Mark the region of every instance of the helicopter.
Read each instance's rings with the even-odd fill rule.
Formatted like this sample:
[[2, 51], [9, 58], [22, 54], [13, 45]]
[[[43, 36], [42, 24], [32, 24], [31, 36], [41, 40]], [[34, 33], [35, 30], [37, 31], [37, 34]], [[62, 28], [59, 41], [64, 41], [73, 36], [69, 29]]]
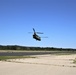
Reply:
[[[38, 41], [41, 41], [41, 37], [37, 34], [44, 34], [40, 32], [36, 32], [34, 28], [33, 27], [33, 32], [34, 32], [32, 36], [34, 37], [32, 38]], [[42, 38], [46, 38], [48, 37], [44, 37]], [[30, 31], [29, 33], [31, 33]]]

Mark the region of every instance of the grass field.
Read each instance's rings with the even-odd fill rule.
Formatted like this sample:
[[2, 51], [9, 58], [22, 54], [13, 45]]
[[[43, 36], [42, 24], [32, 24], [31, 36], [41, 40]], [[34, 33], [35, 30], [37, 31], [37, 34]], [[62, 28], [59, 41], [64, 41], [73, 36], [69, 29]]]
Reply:
[[75, 63], [76, 65], [76, 57], [73, 61], [73, 63]]
[[0, 56], [0, 61], [6, 61], [8, 59], [16, 59], [27, 58], [36, 58], [32, 56]]

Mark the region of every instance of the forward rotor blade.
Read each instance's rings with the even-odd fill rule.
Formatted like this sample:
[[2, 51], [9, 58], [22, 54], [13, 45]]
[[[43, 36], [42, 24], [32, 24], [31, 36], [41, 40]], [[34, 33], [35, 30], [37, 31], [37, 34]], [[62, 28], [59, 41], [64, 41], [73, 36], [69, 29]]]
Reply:
[[49, 38], [47, 37], [40, 37], [43, 38]]

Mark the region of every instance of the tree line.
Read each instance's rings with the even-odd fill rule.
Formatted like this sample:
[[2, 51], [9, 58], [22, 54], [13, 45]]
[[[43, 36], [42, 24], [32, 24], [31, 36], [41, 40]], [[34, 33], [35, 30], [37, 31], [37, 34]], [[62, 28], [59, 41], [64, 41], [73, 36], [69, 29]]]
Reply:
[[36, 50], [41, 51], [39, 50], [50, 51], [76, 51], [76, 49], [67, 48], [63, 49], [65, 48], [60, 48], [48, 47], [33, 47], [23, 46], [13, 45], [9, 45], [3, 46], [5, 45], [0, 45], [0, 50]]

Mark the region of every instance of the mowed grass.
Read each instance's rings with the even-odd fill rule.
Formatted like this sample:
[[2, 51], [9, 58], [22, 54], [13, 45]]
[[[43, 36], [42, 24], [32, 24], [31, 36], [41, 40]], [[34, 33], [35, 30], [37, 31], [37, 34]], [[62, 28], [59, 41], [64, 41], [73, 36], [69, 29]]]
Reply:
[[35, 58], [37, 57], [27, 56], [0, 56], [0, 61], [4, 61], [2, 60], [6, 61], [8, 59], [16, 59], [27, 58]]

